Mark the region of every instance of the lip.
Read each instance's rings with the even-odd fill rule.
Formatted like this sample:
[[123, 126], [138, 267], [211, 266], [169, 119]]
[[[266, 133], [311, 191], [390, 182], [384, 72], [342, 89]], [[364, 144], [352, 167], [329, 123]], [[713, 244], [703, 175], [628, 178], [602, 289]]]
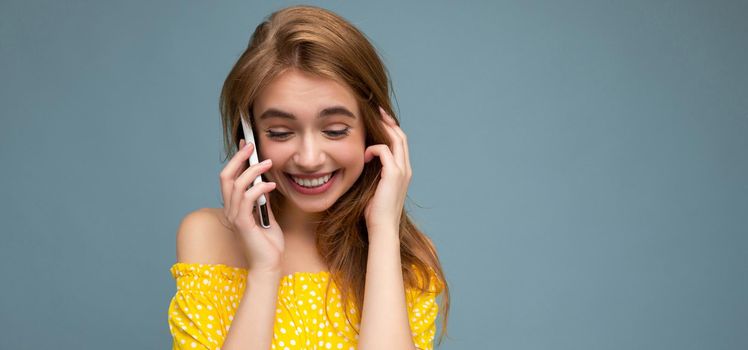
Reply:
[[[302, 186], [298, 184], [292, 179], [290, 174], [285, 173], [287, 181], [288, 181], [293, 189], [298, 192], [305, 195], [311, 195], [320, 194], [326, 192], [334, 183], [337, 179], [339, 172], [337, 169], [332, 175], [328, 182], [318, 187], [312, 188], [307, 188]], [[323, 174], [318, 176], [312, 176], [312, 178], [318, 178], [327, 174]], [[307, 178], [306, 176], [301, 178]]]
[[316, 179], [337, 171], [337, 170], [330, 172], [313, 174], [309, 175], [303, 174], [305, 175], [299, 174], [293, 174], [287, 173], [285, 174], [291, 175], [298, 178], [307, 179]]

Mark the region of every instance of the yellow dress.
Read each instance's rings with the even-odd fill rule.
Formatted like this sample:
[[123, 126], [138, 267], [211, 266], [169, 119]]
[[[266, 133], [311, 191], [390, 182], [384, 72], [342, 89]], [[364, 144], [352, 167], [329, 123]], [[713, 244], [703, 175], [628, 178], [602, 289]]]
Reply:
[[[230, 326], [245, 288], [247, 270], [222, 264], [178, 263], [169, 269], [176, 282], [176, 293], [171, 300], [168, 311], [168, 325], [173, 338], [173, 349], [220, 349]], [[282, 277], [279, 287], [272, 349], [282, 350], [291, 349], [339, 349], [356, 350], [358, 336], [344, 315], [339, 292], [327, 271], [315, 272], [297, 272]], [[435, 299], [441, 290], [434, 285], [435, 278], [429, 286], [430, 293], [421, 293], [417, 290], [408, 288], [406, 298], [410, 325], [415, 347], [425, 350], [432, 350], [438, 306]], [[359, 329], [359, 320], [357, 310], [349, 299], [348, 319]], [[328, 281], [331, 285], [327, 295]], [[321, 302], [327, 294], [326, 303]]]

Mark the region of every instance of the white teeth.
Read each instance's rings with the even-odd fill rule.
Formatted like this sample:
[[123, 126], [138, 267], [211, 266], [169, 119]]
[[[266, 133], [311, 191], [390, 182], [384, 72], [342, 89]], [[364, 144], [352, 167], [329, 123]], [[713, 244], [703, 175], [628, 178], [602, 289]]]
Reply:
[[291, 176], [294, 181], [298, 184], [305, 187], [316, 187], [321, 185], [325, 183], [329, 180], [332, 175], [332, 173], [317, 179], [302, 179], [295, 177]]

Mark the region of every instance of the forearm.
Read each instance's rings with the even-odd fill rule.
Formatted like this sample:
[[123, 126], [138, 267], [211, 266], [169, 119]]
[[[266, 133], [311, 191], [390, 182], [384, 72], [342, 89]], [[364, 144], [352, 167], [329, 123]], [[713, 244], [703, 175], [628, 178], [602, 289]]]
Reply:
[[365, 350], [376, 349], [415, 350], [408, 318], [401, 265], [399, 236], [395, 229], [386, 232], [382, 231], [373, 233], [369, 232], [370, 239], [369, 246], [364, 298], [358, 345], [358, 349]]
[[259, 349], [266, 350], [271, 348], [276, 310], [279, 284], [281, 279], [281, 274], [254, 274], [250, 271], [248, 275], [245, 290], [221, 349], [226, 350], [252, 350]]

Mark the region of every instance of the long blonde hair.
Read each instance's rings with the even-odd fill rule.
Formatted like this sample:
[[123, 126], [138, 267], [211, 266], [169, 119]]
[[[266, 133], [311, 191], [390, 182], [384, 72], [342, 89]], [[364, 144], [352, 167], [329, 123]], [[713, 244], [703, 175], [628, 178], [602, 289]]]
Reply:
[[[261, 90], [286, 69], [292, 68], [340, 82], [351, 89], [356, 97], [367, 134], [365, 141], [366, 146], [377, 144], [390, 144], [388, 135], [380, 124], [379, 105], [398, 122], [389, 98], [390, 79], [387, 71], [375, 49], [364, 34], [347, 21], [333, 12], [313, 6], [295, 6], [282, 9], [272, 14], [256, 28], [246, 49], [232, 68], [225, 81], [221, 92], [220, 103], [226, 157], [224, 162], [234, 154], [243, 135], [239, 119], [243, 113], [255, 125], [251, 113], [254, 102]], [[382, 166], [376, 157], [365, 165], [361, 175], [354, 184], [325, 214], [316, 231], [316, 248], [328, 266], [333, 280], [341, 292], [343, 304], [347, 311], [349, 297], [353, 296], [353, 306], [362, 311], [368, 253], [368, 234], [363, 212], [376, 190]], [[449, 289], [434, 245], [430, 239], [416, 227], [407, 212], [403, 210], [399, 229], [402, 270], [406, 288], [414, 288], [423, 293], [434, 293], [442, 296], [442, 330], [440, 339], [445, 336], [449, 309]], [[282, 195], [273, 190], [270, 195], [271, 203], [279, 203]], [[263, 146], [255, 139], [258, 150]]]

